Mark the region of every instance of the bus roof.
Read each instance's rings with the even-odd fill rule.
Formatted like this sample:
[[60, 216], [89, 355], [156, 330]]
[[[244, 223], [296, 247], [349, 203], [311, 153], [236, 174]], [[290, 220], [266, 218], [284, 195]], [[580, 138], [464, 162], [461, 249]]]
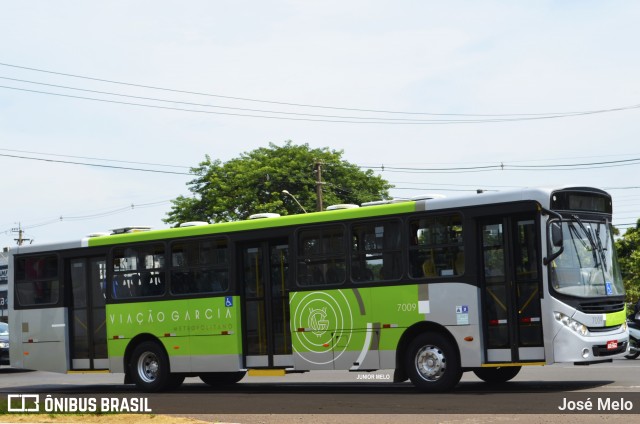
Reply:
[[11, 247], [11, 254], [33, 253], [41, 251], [70, 249], [91, 246], [105, 246], [126, 243], [181, 238], [194, 236], [211, 235], [272, 228], [347, 220], [409, 213], [419, 211], [428, 211], [460, 208], [479, 205], [486, 205], [529, 200], [537, 202], [544, 207], [548, 207], [551, 193], [568, 187], [548, 188], [527, 188], [441, 198], [432, 198], [421, 200], [392, 203], [355, 208], [343, 209], [239, 221], [154, 230], [122, 234], [115, 234], [92, 237], [70, 242]]

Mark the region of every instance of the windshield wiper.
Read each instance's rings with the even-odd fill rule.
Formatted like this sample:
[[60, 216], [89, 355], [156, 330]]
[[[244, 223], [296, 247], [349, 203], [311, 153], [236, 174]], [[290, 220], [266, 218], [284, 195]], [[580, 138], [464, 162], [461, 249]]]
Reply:
[[[581, 236], [578, 230], [573, 222], [569, 222], [568, 227], [570, 232], [573, 236], [572, 240], [574, 240], [574, 246], [576, 246], [575, 241], [579, 241], [585, 251], [591, 250], [592, 256], [593, 256], [593, 260], [597, 267], [597, 259], [594, 247], [593, 246], [590, 248]], [[576, 249], [576, 257], [579, 263], [581, 268], [583, 267], [583, 260], [580, 256]]]
[[603, 265], [604, 271], [608, 271], [607, 266], [606, 256], [605, 253], [605, 249], [602, 245], [602, 243], [600, 237], [600, 224], [598, 224], [598, 226], [595, 232], [595, 238], [597, 242], [599, 252], [601, 257], [601, 261]]
[[[606, 270], [606, 262], [602, 248], [600, 243], [597, 245], [594, 239], [593, 234], [584, 224], [580, 218], [576, 215], [572, 215], [572, 217], [578, 224], [586, 236], [591, 246], [596, 268], [598, 268], [598, 258], [599, 258], [604, 270]], [[600, 242], [599, 237], [597, 242]]]

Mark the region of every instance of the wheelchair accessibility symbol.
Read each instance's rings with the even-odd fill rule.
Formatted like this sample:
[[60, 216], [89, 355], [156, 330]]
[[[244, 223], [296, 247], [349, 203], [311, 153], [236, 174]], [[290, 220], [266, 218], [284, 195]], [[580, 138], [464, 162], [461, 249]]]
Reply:
[[462, 305], [460, 306], [456, 306], [456, 313], [458, 314], [462, 313], [466, 314], [470, 312], [469, 311], [468, 305]]
[[225, 299], [225, 307], [232, 307], [233, 305], [233, 297], [231, 296], [226, 296]]

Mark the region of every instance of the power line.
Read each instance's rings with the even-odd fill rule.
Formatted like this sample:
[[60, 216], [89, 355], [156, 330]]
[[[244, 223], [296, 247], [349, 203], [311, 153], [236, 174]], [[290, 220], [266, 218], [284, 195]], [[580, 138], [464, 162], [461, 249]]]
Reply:
[[114, 159], [99, 158], [93, 157], [79, 156], [59, 154], [39, 152], [0, 148], [0, 151], [4, 151], [20, 153], [24, 153], [40, 155], [58, 157], [74, 158], [79, 159], [95, 160], [100, 161], [122, 163], [155, 166], [178, 168], [190, 169], [192, 167], [186, 166], [176, 165], [155, 163], [143, 162], [129, 161]]
[[190, 173], [161, 170], [159, 170], [127, 167], [110, 165], [99, 164], [95, 164], [83, 162], [79, 162], [58, 160], [53, 159], [39, 158], [15, 155], [3, 154], [0, 153], [0, 157], [5, 157], [46, 162], [68, 164], [103, 168], [116, 169], [136, 171], [178, 175], [194, 175]]
[[636, 164], [640, 159], [640, 158], [635, 158], [631, 159], [619, 160], [614, 161], [594, 162], [589, 163], [567, 164], [543, 165], [509, 165], [510, 168], [525, 169], [544, 169], [544, 170], [556, 168], [560, 169], [565, 168], [575, 168], [583, 166], [590, 166], [599, 167], [597, 165], [607, 165], [620, 164], [620, 166], [624, 166], [624, 164]]
[[[448, 120], [444, 119], [422, 120], [396, 119], [392, 118], [346, 117], [342, 119], [323, 119], [301, 118], [249, 114], [213, 111], [181, 108], [102, 99], [90, 97], [72, 95], [5, 86], [0, 86], [0, 88], [68, 98], [87, 100], [107, 103], [167, 110], [197, 113], [268, 119], [315, 122], [361, 124], [411, 125], [439, 125], [462, 124], [479, 124], [505, 122], [511, 122], [550, 119], [580, 116], [626, 110], [635, 109], [640, 108], [640, 105], [605, 110], [553, 115], [511, 118], [481, 119], [470, 119]], [[324, 116], [331, 118], [334, 116], [328, 115], [297, 114], [305, 116]], [[271, 113], [285, 113], [283, 112], [268, 112]]]
[[[529, 159], [509, 160], [503, 162], [514, 163], [544, 162], [555, 161], [563, 161], [569, 159], [573, 160], [584, 159], [591, 159], [596, 158], [600, 159], [612, 157], [635, 157], [640, 155], [639, 151], [632, 153], [623, 153], [603, 155], [575, 156], [556, 157], [552, 158], [548, 156], [536, 159]], [[489, 162], [465, 161], [445, 162], [440, 161], [436, 162], [428, 162], [394, 163], [385, 164], [384, 166], [394, 166], [407, 165], [405, 166], [414, 165], [427, 166], [432, 165], [436, 166], [441, 165], [481, 164], [495, 164], [495, 161]], [[360, 167], [374, 167], [379, 166], [378, 164], [361, 164]]]
[[[132, 204], [126, 206], [86, 215], [76, 215], [64, 216], [62, 215], [56, 218], [52, 218], [41, 222], [29, 225], [23, 225], [22, 229], [32, 229], [62, 222], [72, 222], [90, 220], [113, 215], [136, 209], [143, 209], [169, 203], [172, 201], [170, 200], [159, 201], [137, 204]], [[4, 230], [5, 233], [12, 230]]]
[[[277, 101], [216, 94], [191, 91], [139, 84], [72, 74], [4, 63], [0, 63], [1, 66], [9, 67], [43, 73], [114, 84], [178, 93], [195, 95], [242, 101], [264, 103], [300, 107], [328, 109], [363, 112], [393, 114], [416, 115], [441, 116], [493, 117], [516, 116], [537, 116], [560, 115], [576, 115], [588, 113], [601, 113], [607, 111], [613, 111], [621, 108], [616, 108], [591, 111], [555, 112], [544, 113], [498, 114], [473, 114], [443, 113], [400, 111], [342, 107]], [[626, 107], [624, 108], [639, 108], [640, 104]]]
[[[437, 124], [452, 123], [477, 123], [513, 121], [556, 118], [614, 111], [614, 109], [607, 110], [580, 112], [538, 114], [516, 114], [494, 115], [459, 115], [463, 116], [519, 116], [520, 118], [483, 119], [463, 120], [446, 120], [442, 119], [434, 120], [425, 120], [398, 118], [372, 117], [347, 116], [343, 115], [329, 115], [256, 109], [233, 107], [181, 101], [170, 99], [161, 99], [150, 97], [138, 96], [95, 90], [39, 82], [0, 76], [0, 79], [78, 91], [151, 101], [201, 107], [274, 114], [339, 119], [339, 121], [328, 120], [327, 122], [339, 122], [356, 123], [360, 122], [373, 123]], [[14, 87], [0, 86], [2, 88], [12, 89], [50, 95], [56, 95], [87, 100], [102, 101], [107, 100], [78, 96], [70, 96], [57, 93], [23, 89]], [[255, 115], [233, 114], [239, 116], [266, 118], [279, 118]], [[122, 104], [147, 107], [154, 107], [151, 105], [147, 105], [127, 102]], [[196, 110], [177, 108], [170, 109], [191, 112], [199, 112]], [[358, 120], [357, 122], [343, 121], [344, 120]], [[629, 108], [640, 107], [639, 104]], [[531, 116], [529, 119], [520, 116]], [[441, 115], [439, 114], [427, 114], [431, 115]]]
[[[363, 120], [371, 121], [373, 119], [381, 121], [403, 121], [407, 123], [429, 122], [430, 123], [440, 122], [441, 120], [421, 120], [413, 119], [394, 118], [376, 117], [378, 118], [340, 115], [328, 115], [281, 111], [258, 109], [243, 108], [208, 104], [181, 101], [170, 99], [162, 99], [150, 97], [136, 96], [118, 93], [85, 89], [61, 85], [38, 82], [0, 76], [1, 79], [40, 85], [71, 90], [129, 98], [140, 100], [147, 100], [157, 102], [187, 105], [200, 107], [211, 108], [234, 110], [246, 112], [252, 112], [299, 116], [303, 116], [327, 118]], [[42, 94], [50, 94], [55, 95], [55, 93], [44, 92], [40, 91], [33, 91]], [[98, 100], [91, 98], [81, 97], [82, 99], [91, 100]], [[12, 88], [20, 90], [19, 88], [11, 87], [2, 87], [5, 88]], [[185, 109], [178, 109], [176, 110], [193, 111]], [[449, 120], [442, 120], [443, 123]], [[134, 104], [140, 106], [146, 105]]]
[[[361, 166], [359, 168], [377, 170], [383, 172], [408, 173], [463, 173], [497, 171], [521, 171], [576, 170], [636, 165], [640, 164], [640, 158], [622, 160], [584, 163], [521, 166], [504, 163], [482, 166], [435, 168], [420, 168], [377, 166]], [[33, 157], [0, 153], [0, 157], [75, 165], [156, 173], [178, 175], [193, 175], [192, 173], [111, 165]], [[46, 156], [75, 158], [101, 161], [159, 166], [179, 168], [188, 168], [184, 166], [141, 162], [125, 161], [114, 159], [100, 158], [47, 153], [0, 148], [0, 151], [21, 152]], [[399, 182], [391, 182], [391, 184], [411, 184], [431, 186], [437, 185], [451, 187], [475, 187], [479, 185], [459, 184]], [[640, 189], [637, 185], [624, 187], [605, 187], [604, 190], [619, 190]], [[484, 187], [501, 188], [517, 188], [520, 186], [499, 186], [483, 185]]]
[[[313, 122], [345, 123], [362, 124], [387, 124], [391, 125], [408, 124], [441, 124], [464, 123], [483, 123], [524, 120], [526, 118], [508, 119], [474, 120], [408, 120], [400, 122], [396, 121], [390, 121], [391, 118], [356, 118], [334, 119], [323, 119], [301, 118], [237, 113], [192, 109], [136, 103], [65, 94], [5, 86], [0, 86], [0, 88], [47, 95], [115, 104], [166, 110], [208, 114], [230, 116], [270, 119]], [[553, 118], [561, 116], [551, 116], [545, 118]], [[529, 119], [546, 119], [537, 117]], [[362, 119], [357, 121], [351, 119]]]
[[[336, 115], [328, 115], [304, 113], [245, 108], [215, 105], [199, 103], [181, 101], [169, 99], [161, 99], [149, 97], [138, 96], [109, 92], [85, 89], [67, 86], [31, 81], [0, 76], [0, 79], [4, 79], [13, 81], [22, 82], [72, 90], [100, 94], [144, 100], [148, 100], [158, 102], [178, 104], [201, 107], [234, 110], [249, 112], [253, 112], [277, 114], [300, 116], [304, 116], [328, 118], [350, 119], [363, 120], [370, 120], [373, 118], [367, 117], [348, 116]], [[416, 120], [396, 118], [374, 118], [383, 121], [416, 121]], [[52, 93], [38, 91], [38, 93], [47, 94], [54, 94]], [[87, 100], [92, 98], [83, 98]]]
[[627, 166], [640, 164], [640, 158], [634, 158], [632, 159], [584, 163], [562, 164], [536, 165], [513, 165], [503, 162], [498, 164], [478, 166], [460, 167], [432, 168], [404, 167], [392, 167], [383, 165], [379, 166], [360, 166], [361, 168], [377, 170], [384, 172], [409, 173], [456, 173], [475, 172], [498, 171], [523, 171], [521, 170], [534, 171], [563, 170], [588, 169]]
[[473, 117], [475, 119], [411, 119], [376, 117], [361, 117], [334, 115], [327, 115], [253, 109], [201, 104], [179, 101], [136, 96], [43, 83], [6, 77], [0, 77], [4, 79], [34, 84], [38, 84], [60, 88], [139, 99], [182, 104], [201, 107], [210, 107], [252, 112], [315, 117], [320, 119], [286, 117], [210, 111], [199, 110], [135, 103], [56, 93], [5, 86], [0, 86], [1, 88], [55, 96], [142, 107], [189, 112], [268, 119], [278, 119], [317, 122], [374, 124], [434, 125], [451, 124], [469, 124], [507, 122], [562, 118], [614, 112], [640, 108], [640, 104], [628, 106], [604, 109], [584, 111], [516, 114], [452, 114], [417, 112], [409, 112], [338, 107], [271, 101], [179, 90], [96, 78], [0, 63], [0, 65], [33, 71], [122, 85], [187, 94], [255, 102], [292, 106], [375, 113], [432, 116], [444, 116]]

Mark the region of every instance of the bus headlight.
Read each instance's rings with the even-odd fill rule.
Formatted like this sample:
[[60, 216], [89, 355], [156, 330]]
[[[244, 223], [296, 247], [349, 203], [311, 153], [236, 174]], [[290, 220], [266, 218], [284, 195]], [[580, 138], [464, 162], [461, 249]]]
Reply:
[[562, 313], [558, 312], [554, 312], [555, 319], [571, 329], [575, 332], [583, 336], [587, 336], [589, 333], [588, 328], [583, 324]]
[[9, 348], [9, 342], [0, 342], [0, 348]]

